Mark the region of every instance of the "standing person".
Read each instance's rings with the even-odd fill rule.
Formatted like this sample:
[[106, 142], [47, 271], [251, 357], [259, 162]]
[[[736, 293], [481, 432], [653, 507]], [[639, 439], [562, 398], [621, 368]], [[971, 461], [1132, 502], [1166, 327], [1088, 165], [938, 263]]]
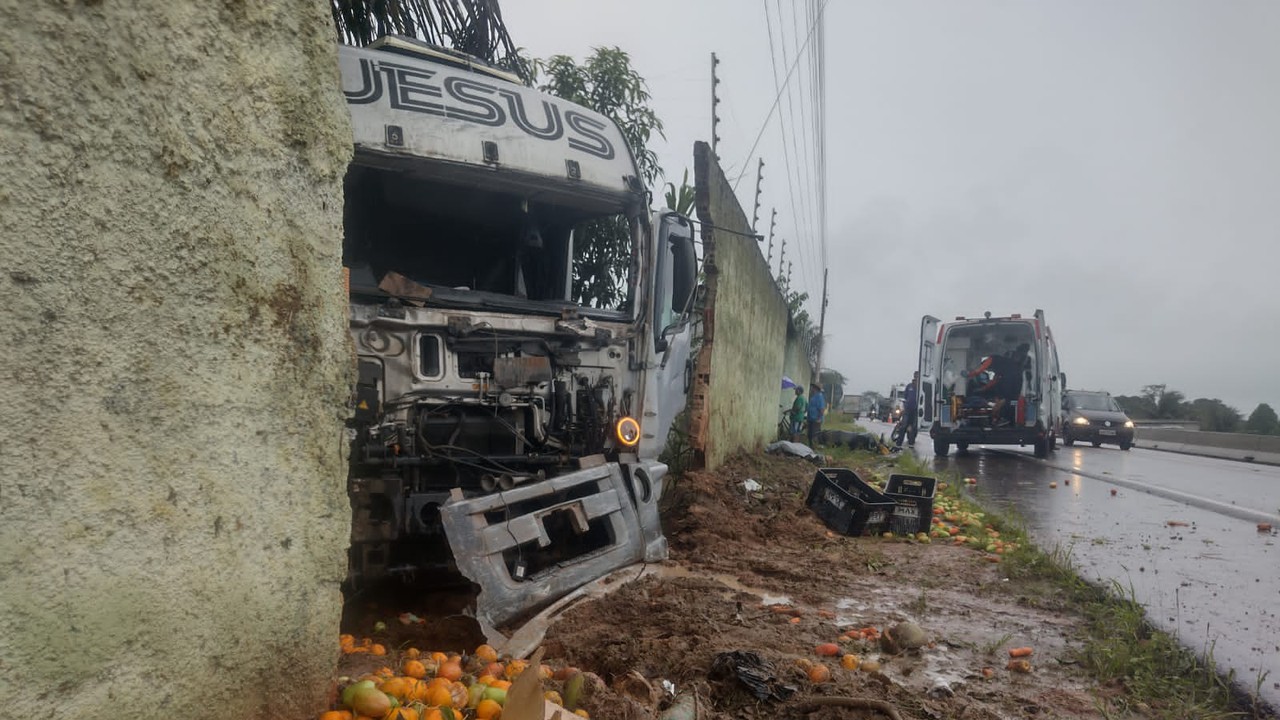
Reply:
[[914, 446], [918, 430], [918, 395], [919, 373], [917, 370], [907, 385], [903, 397], [903, 419], [905, 431], [904, 436], [908, 446]]
[[820, 431], [826, 408], [826, 402], [821, 386], [817, 383], [812, 382], [807, 412], [809, 445], [813, 447]]
[[808, 408], [808, 402], [804, 395], [803, 387], [796, 386], [795, 391], [796, 396], [791, 409], [791, 441], [798, 443], [801, 431]]

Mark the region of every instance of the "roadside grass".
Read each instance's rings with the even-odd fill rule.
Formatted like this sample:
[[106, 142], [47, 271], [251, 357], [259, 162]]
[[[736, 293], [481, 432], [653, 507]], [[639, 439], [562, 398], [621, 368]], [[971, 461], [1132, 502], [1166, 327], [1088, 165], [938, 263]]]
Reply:
[[1201, 658], [1178, 642], [1177, 637], [1152, 627], [1132, 588], [1113, 582], [1102, 586], [1083, 580], [1074, 561], [1071, 546], [1040, 550], [1028, 540], [1025, 521], [1013, 510], [987, 514], [987, 520], [1007, 538], [1013, 538], [1018, 548], [1004, 556], [1000, 566], [1011, 582], [992, 587], [994, 592], [1017, 592], [1020, 602], [1053, 609], [1073, 609], [1085, 615], [1088, 631], [1074, 657], [1082, 669], [1104, 687], [1122, 688], [1125, 692], [1106, 699], [1114, 709], [1127, 712], [1153, 713], [1161, 718], [1273, 718], [1257, 705], [1257, 687], [1251, 696], [1232, 687], [1235, 677], [1219, 673], [1210, 647]]
[[[1051, 610], [1080, 612], [1086, 620], [1086, 633], [1071, 659], [1102, 687], [1122, 690], [1101, 700], [1113, 711], [1173, 719], [1248, 718], [1276, 718], [1257, 703], [1258, 691], [1267, 677], [1254, 678], [1252, 693], [1242, 691], [1234, 684], [1235, 676], [1220, 674], [1209, 646], [1200, 656], [1179, 644], [1177, 637], [1152, 627], [1132, 588], [1115, 583], [1099, 585], [1083, 580], [1073, 559], [1071, 546], [1041, 550], [1030, 543], [1026, 521], [1013, 507], [992, 512], [964, 490], [964, 478], [956, 471], [938, 473], [911, 453], [882, 455], [839, 448], [827, 448], [834, 464], [861, 469], [867, 481], [881, 486], [890, 473], [935, 476], [939, 480], [936, 497], [945, 497], [965, 512], [976, 514], [988, 535], [980, 536], [975, 549], [980, 550], [994, 536], [1013, 548], [1002, 553], [999, 565], [1010, 582], [993, 583], [983, 591], [993, 593], [1016, 593], [1019, 603]], [[996, 653], [1004, 641], [983, 649]]]

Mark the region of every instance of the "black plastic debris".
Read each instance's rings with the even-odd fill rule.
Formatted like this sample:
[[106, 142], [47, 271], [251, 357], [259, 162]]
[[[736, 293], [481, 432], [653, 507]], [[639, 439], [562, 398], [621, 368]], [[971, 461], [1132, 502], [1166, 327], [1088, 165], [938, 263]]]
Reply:
[[797, 687], [783, 683], [777, 676], [773, 665], [754, 652], [746, 651], [732, 651], [718, 654], [713, 660], [710, 673], [710, 679], [720, 681], [735, 679], [744, 686], [759, 700], [785, 700], [797, 691]]

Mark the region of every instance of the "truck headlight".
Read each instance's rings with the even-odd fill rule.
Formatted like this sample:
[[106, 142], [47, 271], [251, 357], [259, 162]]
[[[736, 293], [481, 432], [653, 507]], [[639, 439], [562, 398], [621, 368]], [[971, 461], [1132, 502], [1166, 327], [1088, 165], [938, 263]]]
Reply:
[[640, 441], [640, 427], [638, 421], [630, 417], [623, 417], [617, 423], [615, 427], [615, 438], [623, 445], [629, 447], [635, 446]]
[[1079, 417], [1074, 418], [1072, 422], [1076, 425], [1088, 425], [1090, 421], [1086, 418], [1081, 416], [1077, 416]]

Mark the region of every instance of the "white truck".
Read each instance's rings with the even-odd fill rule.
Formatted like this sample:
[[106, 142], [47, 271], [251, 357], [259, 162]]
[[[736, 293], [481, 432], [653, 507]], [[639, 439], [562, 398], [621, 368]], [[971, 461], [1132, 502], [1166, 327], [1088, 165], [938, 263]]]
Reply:
[[[530, 88], [483, 62], [405, 38], [388, 36], [366, 48], [340, 47], [340, 70], [354, 130], [355, 152], [345, 180], [344, 262], [349, 278], [351, 332], [358, 364], [354, 419], [350, 425], [350, 495], [353, 513], [348, 584], [354, 588], [450, 567], [479, 586], [475, 615], [487, 630], [531, 611], [616, 568], [667, 555], [657, 507], [667, 467], [658, 460], [673, 420], [684, 407], [690, 378], [691, 308], [696, 276], [692, 223], [676, 213], [649, 210], [650, 198], [628, 145], [614, 122], [591, 110]], [[622, 247], [593, 244], [593, 232], [606, 224], [626, 239]]]
[[1041, 309], [1028, 319], [1018, 314], [994, 318], [989, 311], [981, 318], [959, 317], [947, 324], [932, 316], [922, 318], [919, 361], [918, 420], [921, 428], [927, 427], [937, 456], [946, 456], [953, 444], [962, 453], [975, 444], [1033, 446], [1036, 456], [1043, 458], [1056, 448], [1066, 378], [1060, 369], [1055, 340]]

